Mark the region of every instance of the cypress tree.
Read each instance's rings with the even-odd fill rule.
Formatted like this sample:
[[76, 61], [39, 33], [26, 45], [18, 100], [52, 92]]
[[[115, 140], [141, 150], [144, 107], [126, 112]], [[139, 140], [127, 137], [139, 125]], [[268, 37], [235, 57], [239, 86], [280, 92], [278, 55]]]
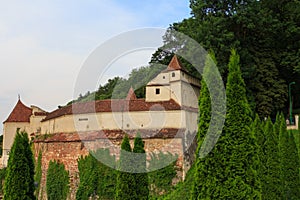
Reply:
[[250, 130], [252, 112], [247, 100], [245, 85], [239, 65], [240, 59], [235, 50], [232, 50], [228, 66], [229, 70], [226, 87], [227, 107], [226, 119], [223, 137], [220, 138], [220, 145], [222, 145], [220, 153], [222, 153], [224, 157], [223, 162], [224, 171], [223, 172], [224, 177], [221, 177], [223, 184], [220, 184], [220, 195], [221, 199], [225, 199], [229, 198], [234, 199], [258, 199], [261, 197], [260, 182], [257, 172], [258, 165], [257, 150], [256, 152], [257, 142], [255, 136]]
[[286, 173], [288, 169], [287, 167], [288, 167], [287, 163], [289, 159], [287, 158], [289, 157], [288, 152], [288, 137], [289, 137], [287, 132], [286, 123], [283, 116], [281, 114], [278, 122], [279, 126], [279, 143], [280, 169], [281, 187], [282, 187], [283, 195], [282, 193], [283, 199], [287, 199], [286, 198], [287, 184], [286, 186], [287, 180]]
[[208, 172], [207, 168], [205, 169], [202, 167], [208, 167], [210, 166], [205, 166], [203, 162], [206, 161], [207, 163], [208, 159], [208, 158], [205, 160], [200, 158], [199, 156], [201, 148], [205, 150], [205, 147], [201, 145], [203, 144], [204, 138], [207, 133], [209, 126], [209, 125], [211, 118], [211, 101], [209, 91], [206, 82], [210, 80], [209, 78], [209, 74], [211, 67], [212, 63], [216, 61], [213, 54], [211, 54], [212, 58], [211, 58], [209, 54], [206, 59], [203, 75], [202, 79], [201, 80], [201, 87], [200, 94], [198, 102], [199, 108], [199, 115], [198, 119], [199, 121], [198, 126], [197, 143], [198, 145], [196, 150], [195, 173], [194, 181], [192, 187], [191, 199], [195, 199], [199, 194], [205, 179], [209, 179]]
[[239, 63], [239, 57], [236, 52], [232, 49], [229, 65], [229, 72], [227, 80], [226, 94], [227, 98], [227, 109], [225, 127], [223, 133], [212, 151], [204, 158], [201, 160], [200, 170], [198, 167], [196, 175], [199, 180], [201, 179], [201, 184], [194, 191], [198, 190], [197, 194], [194, 192], [191, 199], [260, 199], [260, 182], [256, 171], [258, 164], [257, 153], [255, 149], [257, 146], [256, 139], [250, 130], [251, 118], [251, 111], [246, 97], [245, 84], [242, 78]]
[[119, 170], [117, 178], [116, 195], [116, 200], [127, 200], [134, 199], [131, 197], [136, 197], [135, 189], [131, 187], [134, 182], [134, 177], [132, 173], [132, 157], [131, 152], [132, 152], [128, 136], [126, 134], [121, 145], [120, 159], [119, 162]]
[[287, 164], [287, 169], [285, 172], [287, 182], [286, 183], [286, 187], [284, 188], [288, 189], [283, 193], [286, 195], [286, 199], [290, 199], [294, 200], [300, 198], [300, 181], [299, 172], [300, 166], [297, 148], [296, 145], [294, 136], [292, 132], [288, 132], [288, 150], [287, 159], [288, 157]]
[[142, 139], [138, 133], [134, 140], [134, 145], [133, 152], [136, 153], [134, 157], [135, 157], [133, 165], [134, 165], [137, 170], [137, 173], [134, 174], [135, 185], [136, 199], [145, 200], [147, 200], [149, 195], [149, 190], [148, 185], [149, 181], [148, 179], [148, 175], [146, 172], [146, 154], [144, 148], [144, 144]]
[[4, 199], [8, 200], [31, 199], [35, 199], [34, 194], [35, 187], [34, 186], [34, 164], [33, 155], [30, 146], [28, 136], [26, 132], [19, 133], [18, 130], [11, 149], [10, 157], [9, 155], [8, 165], [5, 178], [4, 193]]
[[80, 182], [78, 189], [76, 193], [76, 199], [79, 200], [87, 200], [94, 194], [97, 189], [98, 175], [97, 171], [98, 171], [97, 165], [93, 156], [89, 154], [88, 156], [79, 158], [78, 161], [78, 166]]
[[68, 171], [65, 170], [65, 165], [56, 161], [50, 161], [49, 164], [47, 172], [46, 182], [46, 186], [47, 196], [48, 200], [66, 200], [69, 193], [69, 176]]
[[[276, 200], [277, 199], [282, 199], [282, 191], [280, 169], [280, 162], [279, 145], [278, 141], [279, 137], [274, 129], [273, 124], [270, 118], [269, 117], [265, 123], [264, 129], [265, 141], [263, 147], [263, 153], [264, 151], [261, 161], [262, 166], [263, 164], [263, 173], [261, 174], [262, 188], [262, 199], [266, 199], [267, 200], [272, 199]], [[277, 127], [277, 125], [274, 126]]]

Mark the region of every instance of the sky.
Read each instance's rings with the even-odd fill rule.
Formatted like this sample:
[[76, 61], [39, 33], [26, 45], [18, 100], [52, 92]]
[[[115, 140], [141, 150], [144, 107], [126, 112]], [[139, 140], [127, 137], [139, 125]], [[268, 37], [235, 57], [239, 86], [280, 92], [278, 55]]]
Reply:
[[[190, 16], [189, 0], [87, 0], [83, 1], [77, 0], [50, 0], [36, 0], [18, 1], [12, 0], [8, 1], [0, 0], [0, 121], [4, 122], [17, 102], [19, 93], [23, 103], [28, 106], [35, 105], [49, 112], [55, 110], [58, 105], [64, 105], [79, 94], [74, 94], [74, 89], [78, 75], [83, 65], [91, 53], [100, 45], [120, 34], [137, 29], [146, 28], [168, 28], [170, 24], [181, 21]], [[103, 85], [107, 79], [116, 76], [127, 77], [131, 69], [147, 65], [155, 49], [145, 49], [131, 54], [114, 62], [114, 64], [98, 82]], [[0, 135], [3, 127], [0, 122]], [[95, 86], [91, 91], [99, 86]]]

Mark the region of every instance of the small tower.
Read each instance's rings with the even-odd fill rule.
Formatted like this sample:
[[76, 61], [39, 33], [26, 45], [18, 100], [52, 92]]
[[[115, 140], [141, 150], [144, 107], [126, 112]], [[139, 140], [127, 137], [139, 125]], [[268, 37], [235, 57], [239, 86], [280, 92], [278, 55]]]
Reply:
[[9, 155], [17, 130], [23, 130], [28, 131], [28, 130], [30, 126], [30, 117], [32, 114], [32, 109], [24, 105], [20, 99], [21, 98], [19, 98], [17, 103], [12, 111], [8, 117], [3, 123], [3, 152], [2, 161], [3, 167], [6, 167], [7, 165]]
[[172, 59], [167, 68], [164, 70], [148, 83], [146, 87], [146, 101], [148, 102], [163, 101], [167, 101], [173, 99], [179, 103], [182, 106], [197, 108], [198, 106], [198, 100], [200, 89], [200, 80], [189, 74], [187, 70], [185, 69], [175, 54]]

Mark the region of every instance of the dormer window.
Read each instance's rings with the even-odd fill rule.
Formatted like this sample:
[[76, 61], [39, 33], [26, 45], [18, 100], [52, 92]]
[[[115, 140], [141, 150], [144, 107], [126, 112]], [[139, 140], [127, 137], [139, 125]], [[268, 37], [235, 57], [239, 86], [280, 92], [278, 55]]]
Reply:
[[175, 77], [175, 72], [173, 72], [172, 75], [172, 77]]
[[160, 89], [158, 88], [156, 88], [156, 94], [160, 94]]

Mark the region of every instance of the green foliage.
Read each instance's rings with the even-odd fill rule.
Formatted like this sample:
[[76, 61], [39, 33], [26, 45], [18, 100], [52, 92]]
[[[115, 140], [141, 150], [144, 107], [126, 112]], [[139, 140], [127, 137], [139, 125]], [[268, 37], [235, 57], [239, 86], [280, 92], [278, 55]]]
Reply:
[[[95, 152], [90, 152], [89, 156], [78, 158], [78, 164], [80, 183], [76, 195], [76, 199], [84, 200], [93, 197], [97, 196], [101, 199], [114, 199], [115, 194], [114, 193], [115, 189], [116, 177], [116, 170], [114, 170], [115, 164], [115, 157], [111, 156], [108, 149], [99, 149]], [[101, 161], [96, 160], [101, 157]], [[101, 162], [105, 160], [105, 164]], [[105, 165], [109, 163], [109, 166]]]
[[245, 84], [242, 78], [239, 63], [239, 57], [233, 49], [232, 51], [229, 64], [228, 63], [229, 71], [226, 88], [227, 104], [227, 109], [225, 126], [224, 131], [218, 141], [213, 150], [204, 158], [199, 157], [197, 162], [195, 176], [200, 182], [194, 188], [190, 199], [260, 199], [260, 182], [256, 170], [258, 166], [258, 161], [256, 149], [257, 146], [256, 139], [250, 130], [251, 118], [252, 114], [246, 97]]
[[0, 168], [0, 194], [3, 195], [4, 194], [3, 187], [5, 179], [6, 172], [6, 168], [2, 168], [1, 170]]
[[[247, 96], [251, 105], [262, 118], [270, 115], [275, 116], [277, 110], [287, 111], [287, 106], [286, 102], [287, 98], [287, 84], [293, 81], [299, 81], [300, 77], [300, 61], [299, 57], [300, 53], [300, 43], [299, 39], [300, 35], [299, 22], [300, 16], [299, 1], [285, 1], [277, 0], [273, 1], [267, 0], [262, 1], [250, 0], [237, 1], [191, 0], [190, 5], [192, 16], [178, 23], [172, 24], [164, 37], [164, 45], [153, 54], [152, 61], [162, 63], [169, 62], [171, 54], [185, 47], [184, 45], [178, 43], [178, 38], [169, 30], [174, 30], [185, 34], [196, 40], [206, 49], [213, 49], [216, 55], [219, 69], [225, 79], [227, 72], [227, 66], [230, 49], [234, 48], [238, 50], [241, 56], [241, 61], [242, 71], [247, 87]], [[294, 95], [300, 93], [300, 85], [298, 84], [293, 89], [295, 107], [300, 107], [300, 95]], [[190, 68], [190, 72], [195, 75], [197, 71]]]
[[8, 162], [7, 170], [5, 176], [4, 195], [4, 199], [8, 200], [25, 199], [35, 199], [34, 194], [34, 166], [33, 155], [30, 148], [29, 141], [27, 133], [23, 132], [17, 132], [11, 150]]
[[281, 115], [279, 120], [280, 124], [279, 146], [280, 154], [279, 152], [280, 157], [281, 181], [282, 195], [283, 199], [298, 199], [300, 195], [300, 183], [299, 170], [300, 166], [299, 161], [298, 152], [293, 134], [293, 133], [287, 131], [286, 127], [286, 123], [283, 115]]
[[39, 199], [40, 189], [42, 174], [42, 152], [40, 151], [38, 155], [38, 157], [35, 167], [35, 171], [34, 180], [38, 185], [38, 187], [36, 189], [35, 194], [38, 199]]
[[289, 199], [299, 199], [300, 195], [300, 179], [299, 172], [300, 166], [297, 148], [296, 149], [295, 139], [293, 134], [289, 133], [288, 144], [288, 152], [289, 152], [288, 156], [289, 160], [287, 161], [287, 165], [290, 167], [287, 167], [287, 171], [285, 171], [287, 182], [286, 181], [287, 186], [287, 190], [283, 192], [285, 196], [286, 194], [286, 198]]
[[151, 64], [150, 66], [145, 67], [141, 67], [138, 69], [133, 69], [127, 79], [116, 77], [112, 79], [109, 79], [107, 83], [103, 85], [100, 85], [98, 90], [94, 92], [88, 92], [84, 95], [80, 95], [77, 99], [70, 102], [67, 105], [77, 102], [84, 102], [96, 100], [113, 99], [118, 99], [125, 98], [130, 88], [131, 87], [135, 88], [135, 93], [138, 98], [145, 98], [145, 88], [146, 84], [156, 76], [162, 69], [166, 68], [166, 66], [159, 65], [155, 64]]
[[189, 200], [191, 191], [191, 186], [195, 185], [195, 178], [197, 178], [193, 175], [195, 175], [195, 166], [197, 165], [193, 165], [188, 171], [184, 181], [179, 183], [175, 186], [173, 191], [170, 192], [162, 199], [167, 200], [172, 200], [176, 199], [185, 200]]
[[[209, 126], [209, 125], [211, 118], [211, 101], [209, 91], [207, 87], [206, 81], [209, 81], [208, 77], [206, 80], [204, 76], [201, 81], [201, 89], [199, 99], [199, 114], [198, 121], [199, 119], [198, 128], [197, 140], [198, 144], [196, 152], [195, 171], [195, 180], [192, 185], [192, 198], [193, 198], [197, 197], [200, 192], [202, 181], [200, 180], [204, 177], [202, 177], [202, 173], [203, 169], [201, 169], [203, 166], [201, 161], [203, 161], [203, 160], [199, 158], [200, 151], [203, 146], [207, 144], [203, 144], [204, 138], [207, 133]], [[205, 66], [204, 71], [204, 73], [208, 74], [211, 67], [211, 63], [210, 57], [207, 57]]]
[[149, 162], [149, 170], [148, 177], [149, 175], [150, 196], [154, 199], [159, 197], [163, 194], [165, 194], [173, 190], [172, 180], [176, 177], [176, 163], [178, 156], [176, 155], [172, 155], [171, 153], [167, 153], [159, 152], [158, 154], [154, 153], [151, 154], [151, 158]]
[[270, 118], [269, 117], [265, 123], [264, 127], [264, 131], [265, 139], [263, 146], [263, 153], [260, 157], [261, 165], [262, 169], [260, 174], [262, 186], [262, 199], [282, 199], [282, 190], [281, 185], [280, 166], [279, 141], [279, 136], [277, 135], [275, 130], [274, 130], [272, 122]]
[[47, 174], [46, 186], [47, 196], [48, 200], [63, 200], [67, 199], [69, 192], [69, 175], [68, 171], [65, 170], [65, 166], [63, 164], [56, 161], [50, 161], [49, 164]]
[[116, 196], [115, 200], [128, 200], [133, 198], [131, 197], [136, 197], [136, 192], [132, 187], [131, 189], [131, 184], [134, 183], [134, 177], [132, 167], [134, 167], [130, 164], [132, 164], [131, 148], [128, 136], [126, 135], [123, 140], [121, 146], [121, 150], [119, 164], [119, 171], [117, 177]]
[[[137, 196], [135, 197], [136, 199], [147, 200], [149, 195], [149, 186], [148, 188], [149, 183], [147, 171], [146, 166], [146, 154], [144, 148], [144, 143], [142, 139], [138, 133], [134, 140], [134, 144], [133, 153], [135, 153], [135, 159], [132, 161], [135, 161], [131, 164], [136, 168], [138, 173], [137, 173], [133, 174], [134, 178], [134, 187], [133, 187]], [[145, 172], [143, 173], [139, 173], [140, 172]]]

